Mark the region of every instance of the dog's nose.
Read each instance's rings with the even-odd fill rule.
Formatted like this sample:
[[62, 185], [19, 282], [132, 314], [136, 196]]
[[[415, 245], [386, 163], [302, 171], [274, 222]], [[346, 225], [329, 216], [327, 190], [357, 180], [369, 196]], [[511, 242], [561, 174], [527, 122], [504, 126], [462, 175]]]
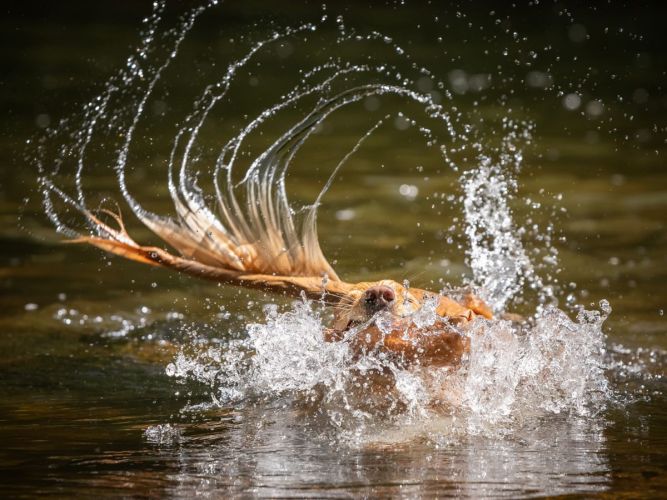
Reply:
[[365, 291], [364, 302], [366, 308], [373, 312], [388, 308], [395, 300], [395, 294], [394, 290], [387, 286], [373, 286]]

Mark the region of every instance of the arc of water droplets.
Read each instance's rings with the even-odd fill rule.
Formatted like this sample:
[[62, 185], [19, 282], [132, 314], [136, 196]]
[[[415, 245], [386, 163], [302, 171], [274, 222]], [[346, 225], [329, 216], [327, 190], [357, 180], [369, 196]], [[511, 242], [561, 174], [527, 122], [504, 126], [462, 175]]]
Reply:
[[[137, 58], [133, 55], [128, 58], [126, 66], [108, 81], [102, 93], [84, 106], [83, 127], [74, 134], [74, 144], [72, 148], [62, 147], [60, 156], [56, 160], [56, 168], [49, 174], [44, 172], [42, 162], [38, 159], [39, 175], [38, 182], [41, 188], [46, 213], [59, 231], [71, 236], [80, 234], [62, 222], [54, 206], [50, 196], [54, 192], [67, 204], [76, 208], [84, 214], [89, 213], [82, 181], [87, 149], [94, 135], [98, 121], [105, 117], [112, 97], [127, 89], [132, 89], [132, 84], [144, 78], [144, 71], [137, 63]], [[181, 18], [181, 24], [177, 29], [167, 30], [162, 37], [166, 39], [173, 34], [175, 40], [170, 54], [154, 73], [142, 97], [136, 106], [132, 123], [124, 132], [126, 138], [124, 146], [119, 150], [115, 168], [120, 186], [126, 199], [138, 206], [137, 202], [127, 195], [124, 174], [124, 167], [127, 160], [127, 154], [135, 129], [144, 107], [162, 73], [176, 56], [180, 45], [198, 17], [209, 7], [218, 4], [217, 0], [209, 0], [208, 2], [191, 10]], [[153, 2], [153, 11], [142, 23], [141, 41], [137, 49], [140, 59], [147, 60], [156, 48], [156, 35], [166, 4], [164, 0]], [[74, 149], [78, 150], [76, 171], [75, 175], [76, 201], [54, 185], [50, 178], [57, 174], [59, 166]], [[125, 113], [129, 107], [122, 107], [107, 121], [108, 125]], [[68, 123], [64, 121], [60, 124], [64, 128]], [[96, 227], [93, 223], [89, 227]]]
[[[209, 114], [227, 93], [236, 73], [267, 45], [287, 36], [306, 31], [315, 31], [319, 25], [308, 23], [295, 28], [289, 28], [255, 44], [244, 57], [231, 64], [220, 82], [207, 86], [175, 137], [168, 161], [168, 187], [181, 224], [201, 235], [201, 242], [182, 235], [184, 246], [201, 246], [206, 258], [215, 259], [216, 254], [222, 254], [241, 270], [243, 265], [223, 241], [232, 241], [238, 244], [268, 241], [271, 248], [282, 247], [287, 258], [297, 261], [306, 253], [311, 257], [325, 261], [316, 236], [316, 211], [335, 176], [350, 155], [357, 151], [365, 139], [380, 126], [381, 121], [369, 130], [335, 168], [313, 205], [308, 209], [299, 234], [286, 194], [285, 177], [288, 166], [300, 148], [321, 122], [337, 109], [372, 95], [396, 94], [424, 104], [427, 116], [445, 125], [452, 143], [461, 142], [461, 150], [467, 144], [481, 156], [481, 144], [468, 142], [469, 127], [464, 127], [464, 133], [457, 132], [449, 114], [427, 94], [420, 94], [405, 87], [411, 82], [390, 65], [354, 65], [329, 58], [329, 62], [304, 73], [302, 82], [289, 92], [281, 102], [267, 109], [249, 123], [222, 148], [213, 170], [213, 185], [224, 224], [207, 205], [189, 170], [192, 149]], [[125, 180], [128, 154], [136, 128], [149, 98], [165, 70], [176, 57], [181, 44], [199, 16], [217, 1], [211, 1], [193, 9], [180, 19], [178, 27], [159, 35], [158, 30], [164, 9], [164, 1], [157, 1], [152, 14], [145, 21], [138, 53], [141, 61], [158, 51], [158, 40], [171, 46], [165, 59], [158, 66], [142, 68], [134, 56], [129, 58], [125, 69], [109, 81], [101, 95], [84, 108], [84, 131], [75, 135], [76, 167], [76, 200], [50, 181], [57, 171], [40, 175], [45, 210], [57, 228], [72, 236], [78, 232], [62, 223], [50, 197], [54, 193], [67, 204], [84, 213], [88, 213], [82, 179], [87, 150], [98, 126], [105, 118], [113, 97], [125, 90], [139, 94], [137, 99], [115, 111], [107, 123], [110, 127], [126, 113], [132, 112], [131, 123], [120, 130], [125, 139], [118, 150], [114, 167], [122, 195], [136, 216], [159, 235], [161, 225], [176, 229], [179, 225], [171, 219], [148, 212], [131, 193]], [[481, 193], [471, 180], [489, 170], [483, 156], [478, 170], [463, 176], [467, 191], [463, 201], [467, 221], [466, 232], [471, 244], [468, 254], [474, 273], [474, 283], [489, 288], [489, 299], [500, 309], [520, 288], [519, 276], [526, 274], [533, 285], [542, 286], [523, 249], [520, 239], [507, 239], [509, 225], [500, 223], [493, 228], [493, 245], [505, 240], [500, 257], [491, 249], [477, 222], [480, 214], [497, 205], [498, 199], [489, 198], [483, 208], [470, 202], [470, 193]], [[231, 175], [242, 142], [259, 126], [278, 112], [311, 95], [322, 95], [322, 100], [309, 115], [286, 132], [252, 162], [241, 182], [246, 192], [247, 210], [242, 210]], [[378, 83], [353, 87], [332, 97], [328, 96], [335, 80], [351, 73], [366, 73], [393, 77], [399, 84]], [[392, 39], [376, 31], [363, 36], [347, 29], [340, 18], [337, 43], [349, 42], [378, 41], [392, 45], [396, 54], [410, 62], [410, 54], [394, 43]], [[499, 291], [496, 272], [507, 251], [517, 257], [514, 276], [504, 275], [514, 284]], [[440, 153], [446, 164], [456, 170], [457, 166], [449, 157], [447, 148], [441, 145]], [[430, 146], [436, 142], [431, 131], [425, 127], [418, 127]], [[432, 72], [411, 62], [413, 70], [432, 77]], [[333, 74], [313, 83], [325, 70]], [[223, 234], [225, 239], [206, 237], [215, 233]], [[511, 213], [506, 209], [502, 215], [511, 221]], [[147, 76], [148, 84], [134, 88]], [[174, 177], [177, 163], [179, 167], [178, 183]], [[185, 138], [182, 154], [176, 159]]]
[[[80, 145], [77, 164], [76, 182], [78, 207], [86, 209], [85, 194], [82, 185], [82, 174], [85, 163], [85, 154], [99, 119], [104, 117], [111, 97], [120, 90], [119, 84], [123, 83], [126, 89], [144, 76], [142, 68], [137, 65], [136, 57], [132, 56], [128, 60], [126, 68], [120, 71], [117, 77], [110, 80], [103, 93], [86, 106], [84, 120], [87, 125]], [[145, 105], [162, 73], [176, 56], [180, 44], [191, 28], [197, 17], [217, 1], [213, 1], [194, 9], [182, 19], [182, 24], [178, 30], [167, 32], [164, 37], [174, 33], [175, 43], [169, 56], [154, 72], [145, 92], [135, 108], [134, 119], [125, 132], [126, 140], [118, 155], [116, 169], [122, 191], [127, 201], [136, 212], [148, 214], [129, 192], [125, 179], [125, 168], [128, 152], [137, 123], [142, 114]], [[236, 70], [243, 65], [260, 49], [268, 42], [297, 32], [304, 29], [315, 29], [315, 25], [309, 24], [297, 29], [289, 29], [281, 34], [275, 33], [272, 39], [258, 43], [242, 60], [230, 66], [222, 84], [223, 92], [211, 99], [197, 126], [193, 127], [190, 139], [182, 160], [181, 173], [185, 172], [189, 151], [196, 138], [198, 130], [212, 107], [226, 92]], [[143, 21], [146, 28], [141, 38], [141, 43], [137, 51], [145, 60], [155, 49], [155, 39], [158, 25], [164, 10], [164, 1], [154, 2], [154, 12]], [[172, 196], [178, 196], [173, 183], [173, 162], [170, 162], [169, 178]], [[387, 44], [391, 39], [377, 32], [373, 32], [365, 39], [383, 39]], [[339, 36], [338, 40], [351, 39], [354, 34], [347, 34], [343, 31]], [[184, 127], [177, 136], [174, 147], [174, 152], [181, 136], [185, 131]], [[181, 175], [181, 189], [184, 193], [187, 189], [184, 183], [185, 176]], [[320, 90], [324, 86], [319, 86], [309, 92]], [[60, 195], [65, 194], [59, 190], [52, 190]], [[57, 217], [56, 213], [50, 211], [50, 215]], [[46, 197], [51, 189], [45, 189]], [[285, 106], [280, 106], [269, 111], [273, 111]], [[209, 91], [214, 86], [210, 86], [205, 93]]]
[[[302, 261], [302, 250], [316, 261], [324, 259], [317, 241], [314, 213], [313, 209], [299, 239], [287, 198], [285, 184], [285, 173], [293, 157], [318, 124], [329, 114], [340, 107], [372, 94], [392, 92], [408, 95], [423, 103], [427, 102], [425, 97], [398, 87], [385, 85], [369, 86], [363, 89], [350, 90], [331, 100], [328, 111], [317, 110], [285, 134], [251, 165], [243, 181], [247, 188], [250, 209], [249, 220], [243, 217], [232, 187], [231, 176], [233, 162], [243, 139], [265, 119], [307, 95], [327, 89], [333, 80], [349, 72], [369, 71], [368, 66], [352, 66], [341, 69], [334, 65], [338, 72], [317, 85], [299, 90], [299, 86], [289, 93], [291, 97], [264, 112], [223, 148], [225, 154], [232, 150], [231, 160], [222, 164], [227, 169], [228, 197], [234, 211], [230, 207], [218, 188], [217, 193], [220, 207], [238, 243], [256, 238], [271, 243], [258, 249], [284, 247], [293, 261]], [[182, 219], [195, 225], [192, 229], [205, 233], [211, 230], [221, 231], [228, 237], [228, 231], [205, 206], [201, 195], [190, 190], [187, 172], [189, 152], [203, 123], [215, 104], [225, 95], [236, 70], [249, 61], [252, 56], [267, 43], [304, 29], [314, 29], [314, 25], [305, 25], [295, 30], [288, 30], [256, 45], [244, 58], [230, 66], [224, 80], [216, 86], [223, 88], [219, 93], [211, 95], [193, 126], [183, 127], [181, 131], [190, 131], [190, 137], [181, 161], [178, 190], [173, 181], [173, 167], [178, 138], [172, 152], [169, 169], [170, 191]], [[213, 87], [209, 86], [198, 103], [206, 102], [206, 95]], [[218, 246], [214, 249], [229, 254], [228, 249]], [[218, 162], [214, 175], [216, 179], [222, 162]], [[187, 218], [187, 212], [197, 213], [198, 217]], [[271, 255], [266, 254], [263, 259], [269, 262]], [[273, 191], [276, 183], [278, 192]], [[203, 218], [206, 226], [202, 227]]]

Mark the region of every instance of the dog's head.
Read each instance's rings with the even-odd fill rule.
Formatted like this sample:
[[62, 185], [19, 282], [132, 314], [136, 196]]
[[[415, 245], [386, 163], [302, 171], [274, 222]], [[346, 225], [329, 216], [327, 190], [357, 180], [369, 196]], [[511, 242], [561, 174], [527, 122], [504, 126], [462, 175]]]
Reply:
[[377, 282], [364, 282], [354, 285], [353, 289], [342, 298], [337, 308], [336, 316], [333, 327], [337, 330], [342, 331], [366, 322], [379, 312], [386, 312], [398, 318], [405, 317], [417, 311], [422, 305], [423, 299], [423, 291], [411, 290], [392, 280], [384, 280]]

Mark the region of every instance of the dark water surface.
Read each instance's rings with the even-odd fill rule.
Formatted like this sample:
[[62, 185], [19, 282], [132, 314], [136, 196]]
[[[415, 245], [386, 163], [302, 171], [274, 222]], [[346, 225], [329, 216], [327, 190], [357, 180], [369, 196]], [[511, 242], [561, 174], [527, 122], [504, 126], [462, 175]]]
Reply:
[[[150, 2], [18, 2], [0, 7], [2, 127], [0, 185], [0, 487], [3, 497], [70, 496], [191, 497], [196, 496], [425, 496], [512, 497], [554, 495], [661, 497], [667, 487], [667, 412], [664, 371], [667, 349], [667, 181], [665, 135], [667, 105], [664, 6], [629, 2], [598, 9], [549, 5], [511, 9], [492, 2], [446, 6], [401, 6], [379, 2], [329, 5], [329, 15], [343, 14], [350, 26], [387, 32], [456, 89], [460, 73], [490, 75], [493, 84], [486, 94], [469, 89], [453, 96], [455, 105], [496, 122], [505, 110], [535, 123], [534, 141], [526, 150], [513, 210], [523, 222], [533, 213], [528, 199], [567, 211], [537, 210], [531, 217], [539, 224], [555, 223], [559, 236], [561, 305], [569, 293], [585, 307], [606, 298], [614, 310], [605, 325], [611, 386], [630, 403], [614, 404], [591, 419], [562, 415], [539, 418], [504, 437], [464, 436], [448, 439], [390, 439], [354, 447], [333, 442], [288, 394], [228, 406], [210, 406], [209, 387], [196, 383], [179, 384], [164, 369], [193, 330], [201, 337], [226, 339], [250, 321], [263, 321], [262, 304], [287, 300], [208, 283], [100, 255], [95, 249], [63, 245], [41, 214], [34, 169], [24, 142], [80, 107], [124, 61], [137, 36], [140, 19], [150, 12]], [[459, 213], [452, 207], [432, 208], [435, 193], [460, 195], [457, 174], [448, 171], [411, 135], [397, 132], [375, 135], [341, 174], [321, 209], [320, 235], [325, 253], [349, 281], [389, 277], [436, 289], [439, 277], [458, 285], [466, 271], [458, 233], [448, 247], [442, 234]], [[150, 127], [155, 143], [139, 138], [134, 160], [144, 165], [133, 178], [133, 191], [167, 212], [164, 171], [159, 169], [176, 126], [168, 113], [186, 109], [201, 87], [196, 81], [248, 50], [240, 35], [263, 37], [272, 21], [277, 27], [319, 19], [320, 3], [301, 4], [275, 12], [259, 2], [230, 2], [204, 17], [183, 48], [186, 54], [171, 76], [176, 90], [163, 98], [174, 110], [155, 105]], [[312, 147], [304, 149], [288, 180], [294, 201], [313, 200], [331, 168], [367, 128], [365, 107], [359, 106], [334, 119]], [[281, 49], [262, 60], [255, 74], [277, 90], [299, 68], [332, 50], [325, 28], [318, 42]], [[229, 127], [275, 101], [247, 83], [226, 108]], [[537, 70], [549, 73], [564, 95], [534, 87]], [[177, 425], [179, 434], [145, 435], [147, 427], [165, 424]], [[110, 190], [114, 178], [89, 176], [90, 190]], [[573, 110], [565, 109], [565, 95], [577, 92], [582, 102]], [[419, 188], [416, 198], [400, 194], [402, 184]], [[551, 47], [531, 65], [530, 48], [542, 50]], [[275, 127], [279, 133], [293, 123], [288, 116]], [[515, 31], [527, 40], [514, 47]], [[535, 308], [530, 299], [519, 310]]]

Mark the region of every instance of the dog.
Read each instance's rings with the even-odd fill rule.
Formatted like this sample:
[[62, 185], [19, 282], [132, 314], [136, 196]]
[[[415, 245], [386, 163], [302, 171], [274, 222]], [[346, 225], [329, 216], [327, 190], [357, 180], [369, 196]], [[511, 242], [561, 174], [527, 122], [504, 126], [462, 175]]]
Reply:
[[[68, 241], [89, 244], [113, 254], [142, 263], [171, 269], [197, 277], [229, 284], [321, 300], [334, 307], [334, 319], [323, 335], [327, 342], [347, 342], [356, 357], [371, 352], [383, 353], [401, 365], [456, 367], [470, 348], [469, 340], [464, 332], [467, 326], [478, 317], [492, 320], [493, 314], [488, 305], [470, 293], [460, 301], [429, 291], [408, 287], [391, 280], [372, 282], [348, 283], [340, 279], [321, 253], [317, 240], [310, 239], [311, 248], [301, 245], [301, 252], [289, 252], [283, 247], [272, 245], [271, 241], [283, 242], [285, 237], [274, 230], [274, 240], [258, 237], [256, 242], [240, 242], [207, 221], [210, 212], [186, 211], [181, 207], [181, 222], [145, 218], [144, 222], [159, 236], [182, 254], [178, 255], [159, 247], [138, 245], [129, 235], [119, 214], [105, 209], [100, 211], [116, 220], [118, 227], [114, 229], [97, 215], [87, 212], [87, 216], [97, 230], [98, 236], [86, 236]], [[433, 305], [437, 320], [428, 326], [417, 327], [410, 318], [427, 304]], [[381, 314], [384, 320], [382, 328], [372, 321]]]
[[[55, 186], [51, 178], [42, 179], [46, 207], [52, 207], [51, 194], [61, 198], [84, 216], [91, 230], [88, 236], [76, 231], [69, 231], [79, 236], [68, 241], [89, 244], [116, 255], [145, 264], [162, 267], [218, 282], [322, 300], [334, 307], [334, 320], [324, 335], [329, 342], [348, 342], [356, 355], [378, 350], [404, 364], [419, 364], [423, 366], [455, 366], [470, 348], [464, 329], [478, 317], [493, 319], [493, 313], [481, 299], [469, 294], [460, 301], [425, 290], [410, 288], [391, 280], [372, 282], [348, 283], [340, 278], [321, 251], [317, 231], [317, 208], [339, 169], [360, 143], [338, 164], [311, 206], [301, 210], [293, 210], [286, 196], [285, 177], [291, 160], [304, 142], [332, 111], [369, 96], [393, 92], [404, 95], [404, 89], [383, 85], [366, 85], [349, 89], [331, 98], [323, 100], [305, 117], [293, 126], [252, 162], [240, 183], [233, 180], [232, 168], [243, 138], [261, 121], [261, 117], [251, 123], [224, 146], [213, 173], [217, 215], [210, 207], [196, 181], [183, 166], [176, 183], [173, 163], [169, 163], [169, 190], [177, 216], [170, 218], [146, 211], [129, 193], [125, 186], [124, 163], [116, 169], [123, 196], [136, 217], [175, 251], [153, 246], [140, 245], [131, 238], [118, 211], [101, 208], [94, 211], [87, 207], [82, 196], [73, 199]], [[435, 323], [419, 328], [409, 319], [427, 303], [433, 305], [438, 319]], [[236, 196], [239, 186], [245, 187], [245, 196], [241, 199]], [[62, 225], [51, 209], [47, 210], [55, 224]], [[384, 318], [382, 329], [373, 319], [380, 315]], [[304, 215], [301, 221], [294, 220], [296, 213]], [[187, 166], [187, 153], [181, 163]]]

